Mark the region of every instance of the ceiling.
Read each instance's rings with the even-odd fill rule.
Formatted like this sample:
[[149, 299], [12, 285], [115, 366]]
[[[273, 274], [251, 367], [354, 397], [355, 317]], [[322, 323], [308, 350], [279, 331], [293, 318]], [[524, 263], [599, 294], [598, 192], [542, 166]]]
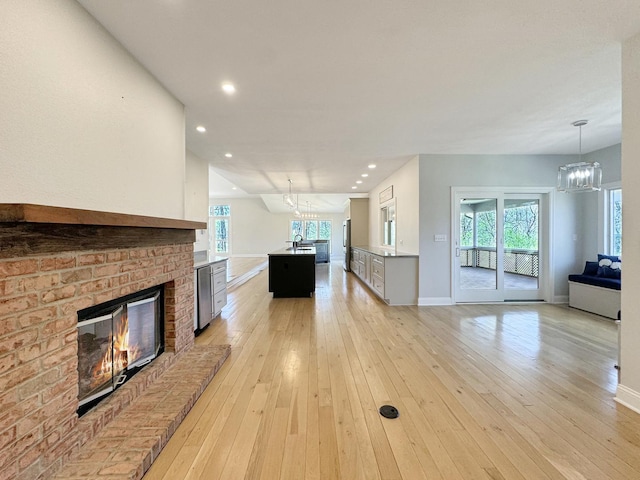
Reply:
[[[445, 2], [432, 0], [348, 1], [270, 0], [266, 2], [171, 0], [78, 0], [103, 25], [186, 107], [186, 147], [211, 165], [213, 195], [271, 195], [281, 200], [291, 178], [295, 194], [348, 194], [366, 192], [417, 154], [577, 154], [578, 133], [571, 123], [582, 118], [590, 120], [583, 130], [583, 153], [621, 142], [621, 41], [640, 32], [640, 2], [636, 0], [461, 0]], [[232, 82], [238, 91], [229, 96], [220, 89], [223, 82]], [[198, 124], [207, 127], [205, 134], [195, 131]]]

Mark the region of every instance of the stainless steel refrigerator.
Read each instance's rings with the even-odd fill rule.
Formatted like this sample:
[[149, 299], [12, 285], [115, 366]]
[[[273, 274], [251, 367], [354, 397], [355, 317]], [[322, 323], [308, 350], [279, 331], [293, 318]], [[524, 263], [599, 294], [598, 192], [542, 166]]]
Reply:
[[346, 272], [350, 271], [351, 248], [351, 221], [352, 220], [348, 219], [343, 222], [343, 242], [344, 262], [343, 267]]

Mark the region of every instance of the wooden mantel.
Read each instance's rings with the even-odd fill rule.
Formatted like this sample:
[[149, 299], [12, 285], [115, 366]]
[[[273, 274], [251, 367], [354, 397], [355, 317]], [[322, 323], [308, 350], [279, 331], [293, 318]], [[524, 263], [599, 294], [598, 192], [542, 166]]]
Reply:
[[53, 224], [111, 226], [122, 227], [141, 227], [196, 230], [197, 229], [207, 229], [207, 223], [201, 222], [135, 215], [78, 209], [30, 204], [0, 204], [0, 222], [7, 223], [44, 223]]
[[168, 245], [195, 242], [195, 229], [207, 229], [207, 224], [202, 222], [68, 208], [28, 204], [0, 204], [0, 259], [27, 256], [37, 254], [87, 250], [112, 249]]

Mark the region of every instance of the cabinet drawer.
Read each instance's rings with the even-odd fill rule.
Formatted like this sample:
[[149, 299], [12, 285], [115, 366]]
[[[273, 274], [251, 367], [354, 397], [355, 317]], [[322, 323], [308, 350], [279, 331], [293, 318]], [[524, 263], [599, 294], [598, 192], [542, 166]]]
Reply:
[[382, 279], [384, 278], [384, 261], [380, 260], [375, 257], [373, 257], [372, 262], [372, 271], [373, 275], [376, 275]]
[[214, 274], [224, 271], [226, 275], [226, 262], [221, 262], [219, 263], [212, 264], [212, 270]]
[[226, 268], [222, 271], [214, 274], [213, 277], [213, 289], [214, 293], [216, 293], [225, 288], [226, 288]]
[[378, 293], [380, 295], [384, 298], [384, 281], [383, 279], [379, 277], [374, 275], [372, 278], [372, 286]]
[[222, 291], [215, 294], [214, 297], [214, 307], [213, 305], [214, 316], [216, 316], [222, 309], [227, 303], [227, 295], [226, 290], [222, 290]]

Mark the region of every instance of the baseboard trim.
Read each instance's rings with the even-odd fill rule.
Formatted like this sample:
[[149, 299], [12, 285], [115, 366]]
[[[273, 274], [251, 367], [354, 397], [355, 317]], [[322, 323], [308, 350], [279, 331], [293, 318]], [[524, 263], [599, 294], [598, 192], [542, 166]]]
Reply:
[[552, 302], [554, 304], [568, 304], [569, 302], [569, 296], [567, 295], [556, 295], [558, 296], [554, 296]]
[[436, 306], [453, 305], [454, 303], [451, 297], [419, 297], [418, 300], [418, 306]]
[[616, 395], [617, 396], [613, 398], [616, 402], [636, 412], [636, 413], [640, 413], [640, 393], [625, 386], [620, 383], [617, 388]]

